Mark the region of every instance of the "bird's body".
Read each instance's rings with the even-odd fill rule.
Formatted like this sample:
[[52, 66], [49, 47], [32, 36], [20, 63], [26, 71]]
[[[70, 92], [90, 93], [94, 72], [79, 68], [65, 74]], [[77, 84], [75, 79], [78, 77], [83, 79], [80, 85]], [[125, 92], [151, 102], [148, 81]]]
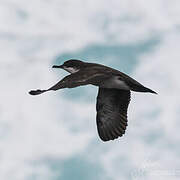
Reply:
[[99, 87], [99, 89], [96, 108], [97, 112], [97, 119], [96, 117], [97, 123], [98, 131], [100, 138], [104, 141], [112, 140], [117, 138], [125, 133], [126, 128], [127, 124], [127, 111], [130, 100], [130, 90], [140, 92], [144, 92], [157, 93], [150, 89], [145, 87], [141, 84], [132, 78], [125, 74], [119, 71], [109, 67], [103, 65], [92, 63], [87, 63], [82, 61], [76, 60], [67, 60], [63, 65], [59, 66], [52, 66], [55, 68], [61, 68], [67, 71], [72, 74], [67, 76], [61, 80], [56, 84], [50, 88], [46, 90], [35, 90], [28, 92], [32, 95], [36, 95], [41, 94], [47, 91], [54, 90], [54, 91], [59, 89], [68, 88], [74, 88], [76, 87], [90, 84]]

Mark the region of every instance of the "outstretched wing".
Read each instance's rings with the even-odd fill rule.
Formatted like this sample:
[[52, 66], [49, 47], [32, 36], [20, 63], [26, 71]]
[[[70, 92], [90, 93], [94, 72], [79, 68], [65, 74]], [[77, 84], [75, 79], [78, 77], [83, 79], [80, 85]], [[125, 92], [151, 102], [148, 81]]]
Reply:
[[103, 141], [107, 141], [116, 139], [124, 134], [127, 126], [127, 111], [130, 100], [130, 91], [125, 90], [113, 89], [99, 88], [99, 92], [98, 92], [96, 109], [97, 111], [97, 116], [96, 118], [98, 134]]
[[48, 91], [54, 90], [55, 91], [59, 89], [68, 88], [74, 88], [76, 87], [90, 84], [97, 85], [102, 81], [110, 76], [108, 75], [110, 74], [102, 72], [98, 72], [97, 69], [93, 69], [85, 74], [82, 70], [76, 73], [72, 74], [69, 75], [65, 77], [57, 83], [48, 89], [42, 90], [41, 89], [35, 90], [31, 90], [29, 93], [32, 95], [38, 95]]

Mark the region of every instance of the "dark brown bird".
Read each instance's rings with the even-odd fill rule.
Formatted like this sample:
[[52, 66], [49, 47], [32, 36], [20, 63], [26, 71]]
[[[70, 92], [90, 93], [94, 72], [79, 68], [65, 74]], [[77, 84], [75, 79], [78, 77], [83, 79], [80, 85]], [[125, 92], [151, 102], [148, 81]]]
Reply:
[[130, 100], [130, 91], [143, 92], [148, 92], [157, 94], [156, 92], [150, 89], [145, 87], [141, 84], [132, 78], [125, 74], [119, 71], [109, 67], [103, 65], [92, 63], [88, 63], [78, 60], [68, 60], [62, 65], [57, 66], [56, 64], [53, 68], [59, 68], [63, 69], [67, 71], [72, 74], [67, 76], [61, 80], [56, 84], [48, 89], [44, 90], [33, 90], [28, 93], [34, 95], [38, 95], [51, 90], [55, 91], [60, 89], [67, 88], [74, 88], [76, 87], [90, 84], [99, 87], [99, 92], [98, 92], [96, 108], [97, 112], [96, 120], [98, 133], [101, 139], [104, 141], [114, 140], [115, 139], [122, 136], [125, 132], [127, 125], [127, 111]]

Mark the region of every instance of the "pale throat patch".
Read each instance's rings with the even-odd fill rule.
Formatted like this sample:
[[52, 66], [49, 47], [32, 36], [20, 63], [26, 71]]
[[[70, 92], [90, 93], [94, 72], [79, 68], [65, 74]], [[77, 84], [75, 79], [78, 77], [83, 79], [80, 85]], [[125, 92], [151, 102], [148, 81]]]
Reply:
[[75, 68], [69, 67], [64, 67], [64, 71], [65, 70], [68, 72], [73, 74], [74, 73], [78, 72], [80, 70]]

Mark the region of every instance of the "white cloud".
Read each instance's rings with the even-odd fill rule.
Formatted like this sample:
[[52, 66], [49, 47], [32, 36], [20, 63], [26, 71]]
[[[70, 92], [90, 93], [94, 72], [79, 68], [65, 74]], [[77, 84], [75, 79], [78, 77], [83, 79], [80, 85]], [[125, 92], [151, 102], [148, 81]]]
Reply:
[[[87, 151], [87, 147], [93, 151], [87, 155], [90, 159], [94, 155], [104, 167], [108, 175], [114, 179], [128, 178], [128, 170], [138, 167], [148, 156], [152, 162], [156, 162], [153, 158], [157, 158], [157, 163], [164, 168], [172, 168], [179, 167], [178, 156], [179, 149], [178, 144], [180, 138], [178, 134], [179, 120], [179, 92], [180, 86], [179, 79], [179, 46], [180, 2], [176, 0], [171, 1], [157, 0], [150, 1], [134, 0], [118, 1], [90, 0], [86, 1], [82, 0], [75, 1], [71, 0], [60, 1], [56, 0], [47, 1], [39, 0], [26, 1], [22, 0], [7, 1], [0, 1], [0, 64], [0, 80], [1, 84], [0, 107], [0, 179], [7, 180], [11, 179], [18, 180], [25, 179], [33, 175], [41, 179], [50, 179], [53, 175], [50, 169], [45, 164], [36, 167], [31, 163], [35, 160], [50, 157], [66, 158], [75, 154]], [[135, 73], [136, 78], [159, 92], [158, 96], [146, 95], [134, 95], [130, 106], [128, 131], [122, 139], [107, 144], [99, 142], [90, 148], [93, 137], [97, 136], [95, 128], [95, 104], [71, 102], [62, 97], [61, 93], [50, 93], [37, 97], [31, 97], [27, 93], [31, 88], [48, 87], [62, 77], [55, 77], [55, 73], [48, 69], [52, 64], [52, 59], [59, 53], [78, 50], [92, 43], [134, 43], [150, 38], [154, 36], [161, 37], [161, 41], [154, 51], [140, 57], [140, 64]], [[73, 134], [73, 127], [81, 129]], [[174, 175], [171, 180], [178, 179]], [[148, 180], [151, 175], [144, 177]], [[159, 177], [165, 179], [170, 177]], [[121, 172], [127, 169], [125, 173]]]

